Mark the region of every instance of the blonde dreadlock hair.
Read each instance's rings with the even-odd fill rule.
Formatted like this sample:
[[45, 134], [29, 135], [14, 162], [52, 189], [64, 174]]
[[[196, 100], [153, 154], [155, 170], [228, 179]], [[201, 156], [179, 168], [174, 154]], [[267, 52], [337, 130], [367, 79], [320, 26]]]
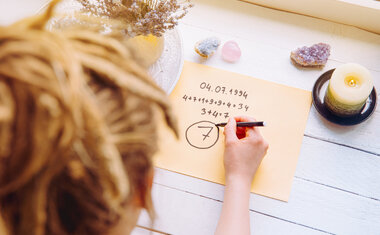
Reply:
[[142, 206], [151, 211], [152, 204], [146, 178], [152, 168], [151, 157], [156, 149], [156, 113], [161, 108], [167, 123], [176, 133], [176, 127], [167, 96], [152, 80], [133, 58], [133, 53], [119, 40], [86, 30], [67, 30], [52, 33], [43, 29], [51, 16], [54, 6], [60, 1], [54, 1], [43, 15], [23, 20], [8, 27], [0, 27], [0, 218], [4, 223], [8, 234], [105, 234], [117, 223], [125, 206], [132, 202], [133, 196], [137, 195], [140, 199]]

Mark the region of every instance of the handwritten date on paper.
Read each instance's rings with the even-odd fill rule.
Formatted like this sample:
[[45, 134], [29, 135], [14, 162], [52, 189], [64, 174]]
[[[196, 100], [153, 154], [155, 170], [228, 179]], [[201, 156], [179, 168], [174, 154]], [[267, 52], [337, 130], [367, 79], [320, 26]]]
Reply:
[[203, 81], [200, 85], [200, 88], [208, 91], [227, 95], [232, 95], [244, 97], [246, 100], [248, 96], [248, 93], [245, 91], [237, 89], [224, 87], [225, 86], [216, 86], [214, 87], [208, 83], [204, 82]]

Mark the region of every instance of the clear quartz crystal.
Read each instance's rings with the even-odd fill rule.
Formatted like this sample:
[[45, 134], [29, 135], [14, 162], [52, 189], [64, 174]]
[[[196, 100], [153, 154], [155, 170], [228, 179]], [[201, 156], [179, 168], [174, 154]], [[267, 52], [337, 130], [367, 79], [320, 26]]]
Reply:
[[203, 57], [207, 57], [206, 58], [210, 56], [216, 51], [219, 46], [221, 42], [220, 39], [219, 39], [215, 37], [209, 37], [211, 38], [207, 38], [196, 43], [195, 47], [195, 51], [200, 55]]

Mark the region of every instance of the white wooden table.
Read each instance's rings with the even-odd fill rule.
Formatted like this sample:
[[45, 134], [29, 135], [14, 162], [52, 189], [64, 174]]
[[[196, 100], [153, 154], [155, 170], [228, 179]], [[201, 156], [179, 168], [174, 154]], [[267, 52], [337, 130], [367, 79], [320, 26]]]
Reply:
[[[311, 90], [315, 81], [323, 72], [347, 62], [360, 63], [369, 69], [374, 77], [374, 83], [380, 93], [380, 36], [353, 27], [265, 8], [234, 0], [194, 0], [195, 6], [178, 27], [183, 37], [186, 60], [203, 63], [208, 65], [299, 88]], [[252, 194], [250, 198], [250, 209], [252, 234], [380, 234], [380, 112], [379, 108], [369, 120], [360, 125], [349, 127], [341, 127], [325, 121], [312, 107], [307, 125], [289, 202], [287, 203]], [[221, 210], [223, 197], [223, 186], [160, 169], [156, 169], [153, 190], [153, 195], [157, 216], [153, 225], [155, 234], [213, 234]], [[233, 40], [238, 42], [243, 52], [241, 59], [237, 64], [228, 64], [221, 59], [220, 51], [204, 63], [193, 51], [194, 42], [209, 36], [218, 36], [222, 41]], [[289, 55], [291, 50], [304, 45], [310, 45], [324, 41], [332, 46], [332, 52], [328, 63], [322, 70], [314, 69], [299, 69], [290, 64]], [[0, 0], [0, 24], [9, 23], [21, 17], [35, 13], [47, 0]], [[138, 224], [143, 227], [152, 227], [146, 214], [142, 214]], [[138, 227], [133, 234], [151, 234], [146, 230]]]

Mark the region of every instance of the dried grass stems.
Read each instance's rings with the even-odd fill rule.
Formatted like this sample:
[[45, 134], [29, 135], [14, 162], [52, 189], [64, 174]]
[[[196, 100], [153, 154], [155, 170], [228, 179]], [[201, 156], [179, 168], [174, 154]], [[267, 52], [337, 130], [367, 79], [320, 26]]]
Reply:
[[177, 25], [179, 20], [183, 18], [187, 13], [189, 8], [190, 8], [194, 5], [188, 0], [183, 0], [179, 1], [175, 0], [121, 0], [117, 1], [113, 0], [78, 0], [84, 7], [85, 11], [97, 16], [101, 16], [113, 19], [117, 19], [125, 23], [125, 33], [129, 36], [133, 37], [139, 35], [147, 35], [151, 34], [159, 37], [163, 35], [165, 31], [172, 29]]
[[156, 149], [156, 116], [158, 109], [162, 110], [169, 126], [176, 132], [176, 123], [167, 96], [153, 81], [135, 60], [127, 45], [114, 38], [108, 37], [89, 30], [75, 29], [52, 33], [44, 30], [45, 25], [51, 16], [54, 6], [60, 1], [54, 0], [44, 15], [23, 20], [9, 27], [0, 27], [0, 213], [9, 234], [29, 234], [33, 235], [54, 234], [105, 234], [117, 223], [125, 207], [131, 204], [132, 196], [139, 196], [142, 207], [152, 210], [150, 192], [147, 186], [147, 178], [152, 169], [151, 157]]

